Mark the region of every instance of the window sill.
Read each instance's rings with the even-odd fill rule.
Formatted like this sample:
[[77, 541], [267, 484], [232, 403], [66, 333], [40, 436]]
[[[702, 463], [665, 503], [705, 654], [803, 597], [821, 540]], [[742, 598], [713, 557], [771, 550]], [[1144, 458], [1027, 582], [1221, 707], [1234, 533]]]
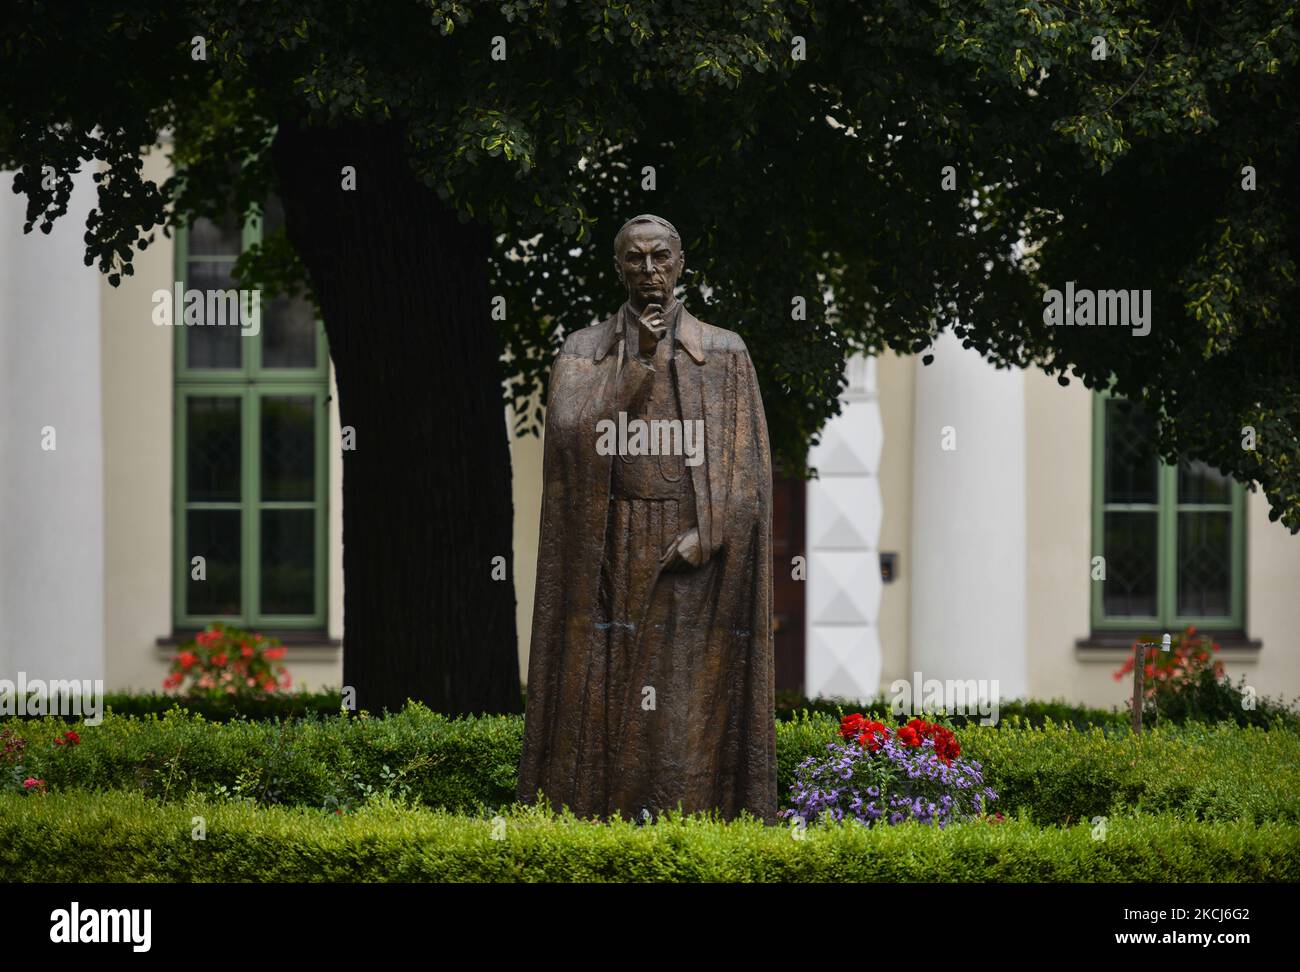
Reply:
[[[285, 630], [263, 629], [258, 632], [279, 639], [282, 645], [288, 649], [288, 657], [303, 660], [311, 660], [313, 655], [324, 657], [334, 657], [342, 647], [342, 639], [332, 638], [325, 630], [307, 630], [299, 629]], [[193, 639], [199, 629], [175, 631], [168, 635], [159, 636], [155, 643], [161, 653], [170, 656], [175, 648]]]
[[[1141, 632], [1107, 631], [1094, 632], [1086, 637], [1077, 639], [1075, 645], [1076, 660], [1082, 662], [1111, 663], [1124, 661], [1130, 656], [1133, 643], [1140, 635], [1151, 636], [1150, 630]], [[1257, 660], [1262, 644], [1261, 640], [1248, 638], [1243, 631], [1205, 631], [1222, 650], [1217, 654], [1222, 661], [1249, 662]]]

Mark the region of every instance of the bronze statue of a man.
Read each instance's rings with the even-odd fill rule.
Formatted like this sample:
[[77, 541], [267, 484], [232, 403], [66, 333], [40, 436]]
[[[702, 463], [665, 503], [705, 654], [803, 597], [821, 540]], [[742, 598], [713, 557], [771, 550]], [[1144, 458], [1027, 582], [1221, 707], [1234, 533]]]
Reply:
[[752, 362], [738, 334], [700, 322], [673, 295], [685, 262], [679, 234], [667, 220], [646, 214], [627, 221], [615, 238], [615, 266], [629, 296], [616, 315], [568, 336], [552, 368], [544, 444], [544, 489], [519, 800], [532, 803], [540, 790], [554, 809], [565, 805], [580, 817], [633, 816], [681, 807], [688, 812], [716, 810], [729, 819], [743, 812], [774, 823], [776, 808], [770, 456], [764, 412]]

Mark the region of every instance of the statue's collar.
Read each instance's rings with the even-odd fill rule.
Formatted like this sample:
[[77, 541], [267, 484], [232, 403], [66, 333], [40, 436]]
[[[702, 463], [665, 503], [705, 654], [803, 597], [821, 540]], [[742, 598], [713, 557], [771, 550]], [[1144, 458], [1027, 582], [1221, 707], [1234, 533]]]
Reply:
[[[668, 313], [678, 312], [675, 328], [676, 342], [685, 350], [697, 364], [704, 364], [705, 360], [702, 344], [702, 323], [689, 312], [679, 300]], [[600, 325], [604, 330], [597, 343], [594, 359], [597, 363], [614, 350], [624, 334], [625, 319], [635, 324], [636, 316], [626, 301], [618, 312]]]

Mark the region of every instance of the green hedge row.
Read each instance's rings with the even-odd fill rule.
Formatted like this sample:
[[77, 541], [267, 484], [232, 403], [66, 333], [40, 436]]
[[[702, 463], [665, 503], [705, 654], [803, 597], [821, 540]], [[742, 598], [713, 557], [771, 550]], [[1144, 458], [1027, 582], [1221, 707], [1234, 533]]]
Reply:
[[340, 713], [343, 698], [338, 690], [316, 692], [296, 692], [254, 697], [237, 697], [180, 699], [176, 696], [157, 693], [105, 693], [105, 709], [121, 715], [161, 715], [178, 704], [210, 721], [227, 721], [238, 718], [261, 720], [299, 718], [309, 715], [327, 716]]
[[[522, 742], [522, 719], [506, 716], [451, 720], [414, 703], [398, 714], [381, 718], [336, 716], [276, 722], [235, 721], [221, 725], [181, 711], [139, 719], [110, 715], [96, 728], [56, 719], [0, 722], [27, 737], [23, 772], [44, 780], [51, 790], [135, 790], [163, 800], [177, 800], [192, 792], [294, 806], [352, 808], [378, 793], [460, 813], [512, 803]], [[998, 727], [964, 726], [957, 731], [966, 756], [983, 762], [987, 781], [1001, 796], [994, 809], [1023, 814], [1041, 824], [1067, 824], [1109, 814], [1175, 812], [1201, 819], [1300, 822], [1300, 733], [1220, 725], [1161, 726], [1136, 738], [1125, 731], [1052, 725], [1035, 728], [1012, 718]], [[777, 725], [778, 785], [783, 801], [798, 765], [805, 757], [823, 755], [837, 727], [832, 718], [806, 715]], [[80, 745], [56, 746], [53, 740], [71, 727], [81, 732]]]
[[[1076, 705], [1060, 700], [1031, 700], [1017, 699], [1000, 703], [998, 713], [1000, 721], [1016, 718], [1038, 727], [1049, 722], [1074, 725], [1077, 729], [1095, 726], [1122, 728], [1130, 722], [1129, 711], [1115, 708], [1105, 709]], [[880, 721], [899, 722], [892, 712], [889, 700], [883, 696], [864, 701], [845, 699], [808, 699], [795, 693], [777, 692], [775, 702], [776, 718], [785, 721], [798, 718], [804, 712], [831, 716], [837, 719], [844, 714], [857, 711]], [[954, 727], [980, 723], [982, 716], [952, 715], [946, 721]]]
[[[497, 822], [379, 803], [347, 816], [199, 800], [168, 804], [122, 792], [103, 795], [0, 796], [0, 881], [117, 882], [369, 882], [373, 881], [724, 882], [1292, 882], [1300, 880], [1300, 827], [1285, 824], [1199, 823], [1175, 816], [1113, 818], [1100, 840], [1089, 826], [1043, 829], [1024, 821], [976, 822], [940, 830], [913, 824], [870, 830], [855, 824], [809, 828], [799, 841], [788, 828], [680, 817], [641, 827], [629, 823], [595, 824], [515, 810]], [[195, 816], [203, 818], [203, 839], [195, 839]]]
[[[22, 758], [26, 773], [45, 781], [50, 789], [133, 789], [161, 799], [175, 799], [191, 791], [250, 799], [263, 804], [353, 807], [376, 791], [407, 796], [425, 806], [461, 810], [499, 806], [513, 800], [522, 745], [522, 719], [516, 715], [452, 720], [415, 703], [398, 714], [384, 717], [308, 716], [297, 720], [212, 722], [179, 709], [138, 718], [108, 714], [98, 727], [86, 727], [51, 716], [42, 722], [7, 723], [29, 739]], [[82, 741], [74, 746], [58, 746], [52, 741], [70, 727], [78, 730]]]
[[[332, 691], [298, 692], [259, 697], [178, 698], [175, 694], [118, 692], [104, 693], [105, 710], [121, 715], [162, 715], [178, 705], [211, 721], [224, 722], [239, 718], [263, 720], [335, 715], [341, 710], [341, 692]], [[1050, 720], [1057, 723], [1069, 723], [1081, 728], [1089, 726], [1123, 726], [1128, 724], [1128, 712], [1115, 709], [1108, 710], [1074, 705], [1061, 701], [1014, 700], [1001, 705], [999, 712], [1002, 718], [1019, 717], [1035, 725], [1041, 725]], [[797, 693], [777, 692], [774, 710], [778, 720], [789, 721], [805, 711], [837, 717], [848, 712], [872, 713], [875, 718], [891, 718], [889, 703], [884, 697], [866, 701], [839, 699], [808, 699]], [[953, 716], [952, 721], [955, 726], [979, 721], [980, 717]]]
[[984, 763], [989, 784], [998, 791], [1002, 808], [1024, 809], [1038, 822], [1068, 823], [1123, 811], [1189, 814], [1203, 820], [1300, 821], [1300, 733], [1280, 729], [1272, 731], [1223, 723], [1215, 725], [1160, 726], [1136, 737], [1129, 732], [1079, 731], [1069, 726], [1038, 729], [1009, 725], [1002, 731], [983, 728], [962, 730], [961, 738], [966, 754]]

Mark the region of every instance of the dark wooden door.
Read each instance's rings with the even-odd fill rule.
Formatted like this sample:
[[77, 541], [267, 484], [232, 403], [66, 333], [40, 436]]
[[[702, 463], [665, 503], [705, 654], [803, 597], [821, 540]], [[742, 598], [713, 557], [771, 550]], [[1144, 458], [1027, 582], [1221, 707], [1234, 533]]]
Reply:
[[799, 572], [801, 578], [806, 576], [805, 523], [805, 483], [803, 479], [786, 477], [777, 473], [773, 479], [773, 522], [772, 545], [773, 552], [775, 689], [804, 693], [805, 641], [805, 580], [793, 578], [795, 556], [804, 557], [805, 570]]

